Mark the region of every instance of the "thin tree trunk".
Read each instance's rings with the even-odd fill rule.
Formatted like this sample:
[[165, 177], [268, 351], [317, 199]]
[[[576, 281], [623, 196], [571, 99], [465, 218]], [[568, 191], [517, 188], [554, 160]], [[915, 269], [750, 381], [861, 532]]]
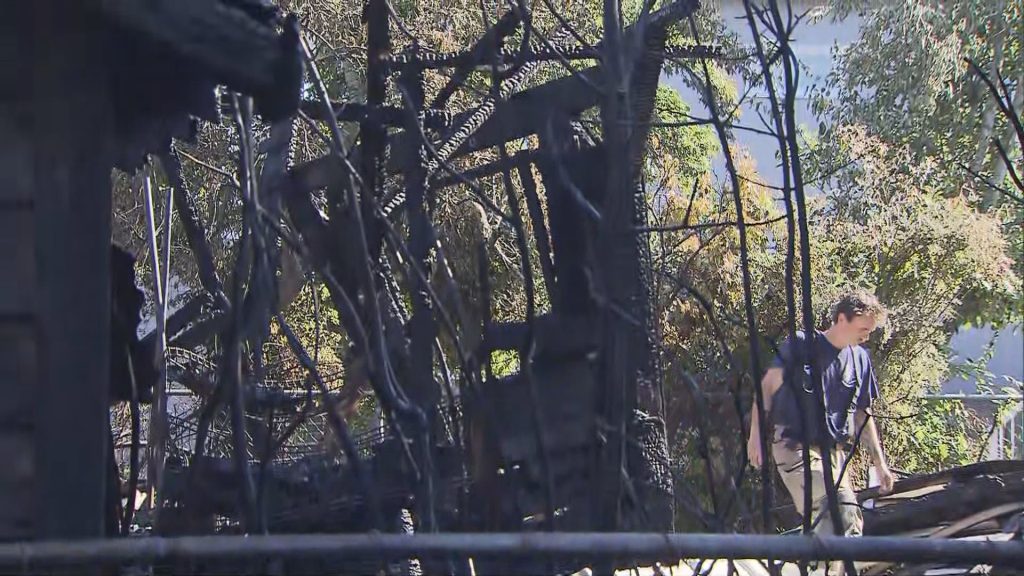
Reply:
[[[989, 97], [982, 100], [987, 104], [984, 108], [981, 128], [977, 140], [977, 148], [971, 163], [971, 169], [976, 172], [980, 171], [985, 164], [989, 151], [992, 147], [991, 140], [993, 135], [998, 107]], [[1001, 65], [1003, 53], [1003, 37], [996, 35], [994, 53], [989, 72], [990, 77], [995, 78]]]
[[[1006, 177], [1008, 171], [1008, 167], [1004, 161], [996, 154], [992, 160], [992, 182], [998, 185], [1001, 184]], [[1013, 161], [1012, 145], [1015, 135], [1015, 130], [1011, 123], [1007, 122], [1000, 140], [1001, 144]], [[1011, 103], [1012, 110], [1021, 110], [1024, 105], [1024, 74], [1022, 74], [1018, 80], [1017, 87], [1014, 93]], [[986, 206], [993, 204], [998, 193], [989, 186], [986, 193]], [[1024, 150], [1020, 150], [1019, 153], [1024, 155]]]

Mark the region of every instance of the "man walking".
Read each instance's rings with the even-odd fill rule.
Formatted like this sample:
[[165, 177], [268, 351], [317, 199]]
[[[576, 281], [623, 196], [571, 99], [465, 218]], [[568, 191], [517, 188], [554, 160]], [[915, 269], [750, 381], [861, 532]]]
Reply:
[[[872, 401], [879, 396], [878, 385], [868, 352], [860, 346], [885, 319], [887, 312], [874, 295], [864, 290], [854, 290], [842, 296], [832, 309], [830, 327], [823, 332], [817, 330], [812, 340], [813, 358], [808, 355], [808, 336], [797, 331], [795, 341], [785, 340], [762, 380], [765, 413], [769, 415], [772, 435], [768, 440], [777, 469], [800, 514], [804, 514], [804, 450], [808, 452], [810, 464], [812, 515], [816, 534], [834, 535], [828, 508], [822, 462], [822, 448], [827, 446], [837, 488], [841, 520], [845, 536], [858, 536], [862, 534], [863, 518], [850, 482], [850, 472], [842, 470], [845, 460], [844, 445], [862, 440], [876, 467], [883, 495], [892, 491], [894, 479], [881, 447], [876, 426], [870, 412]], [[759, 468], [762, 462], [758, 412], [755, 407], [752, 414], [747, 450], [749, 462]], [[824, 395], [825, 417], [821, 419], [820, 404], [816, 403], [814, 386], [818, 386]], [[854, 413], [854, 432], [848, 431], [850, 411]], [[815, 382], [811, 375], [812, 360], [819, 378]]]

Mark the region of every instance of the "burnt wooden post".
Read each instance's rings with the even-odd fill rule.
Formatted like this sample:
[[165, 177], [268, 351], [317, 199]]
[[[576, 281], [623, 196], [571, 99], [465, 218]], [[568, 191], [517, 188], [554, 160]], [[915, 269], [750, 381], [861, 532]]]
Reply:
[[[427, 163], [426, 150], [422, 142], [417, 147], [417, 161], [410, 164], [404, 174], [406, 198], [405, 205], [409, 229], [408, 245], [413, 259], [409, 266], [418, 268], [423, 275], [413, 273], [411, 283], [412, 316], [410, 322], [410, 367], [407, 391], [411, 400], [422, 412], [425, 420], [417, 424], [424, 427], [416, 432], [417, 460], [420, 476], [416, 491], [416, 520], [419, 528], [427, 532], [436, 531], [435, 504], [435, 485], [438, 480], [432, 456], [440, 395], [438, 384], [434, 378], [434, 345], [437, 329], [428, 294], [429, 256], [433, 241], [433, 230], [424, 205], [424, 198], [427, 187]], [[422, 67], [414, 61], [403, 72], [399, 81], [407, 99], [407, 132], [415, 134], [420, 130], [424, 116], [424, 81]], [[419, 58], [419, 49], [413, 46], [413, 58]]]
[[37, 536], [55, 538], [98, 536], [102, 534], [109, 371], [109, 255], [111, 206], [110, 189], [112, 111], [101, 21], [91, 2], [46, 1], [37, 3], [33, 31], [33, 128], [36, 243], [36, 332], [39, 355], [36, 388]]
[[0, 52], [5, 63], [0, 78], [0, 258], [4, 280], [0, 281], [0, 392], [4, 397], [0, 423], [0, 538], [82, 538], [103, 536], [109, 345], [109, 302], [111, 110], [109, 106], [107, 61], [98, 13], [92, 2], [44, 0], [19, 4], [4, 19]]
[[0, 19], [0, 62], [4, 63], [0, 68], [0, 271], [0, 395], [0, 459], [4, 464], [0, 469], [0, 540], [27, 538], [32, 535], [35, 507], [33, 501], [35, 460], [33, 442], [34, 420], [32, 416], [37, 355], [32, 296], [35, 285], [25, 279], [34, 279], [36, 266], [34, 253], [33, 148], [30, 138], [32, 125], [30, 103], [20, 85], [31, 72], [31, 63], [19, 49], [29, 44], [31, 37], [23, 23], [13, 16]]
[[[387, 94], [388, 71], [385, 59], [391, 50], [390, 19], [386, 0], [371, 0], [365, 3], [364, 16], [367, 26], [366, 108], [367, 113], [360, 125], [361, 148], [360, 161], [360, 173], [363, 180], [365, 194], [377, 197], [383, 188], [384, 166], [387, 149], [387, 128], [383, 121], [383, 109]], [[372, 209], [373, 202], [364, 202], [362, 206], [364, 220], [370, 229], [368, 240], [375, 254], [381, 241], [380, 227], [384, 224], [377, 222], [377, 216]]]

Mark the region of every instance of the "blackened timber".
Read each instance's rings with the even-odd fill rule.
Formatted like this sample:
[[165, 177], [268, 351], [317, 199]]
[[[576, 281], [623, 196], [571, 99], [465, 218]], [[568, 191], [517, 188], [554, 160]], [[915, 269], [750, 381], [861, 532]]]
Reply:
[[520, 161], [516, 168], [523, 189], [528, 211], [530, 217], [532, 230], [547, 294], [553, 294], [555, 287], [555, 276], [553, 263], [551, 259], [551, 249], [548, 231], [538, 193], [537, 185], [532, 172], [531, 165]]
[[[647, 148], [658, 88], [664, 60], [663, 48], [667, 40], [668, 32], [666, 26], [652, 28], [644, 38], [644, 44], [633, 63], [630, 79], [630, 117], [633, 121], [628, 127], [628, 166], [633, 203], [633, 227], [647, 227], [647, 211], [645, 193], [642, 184], [643, 159]], [[660, 384], [657, 362], [656, 320], [651, 310], [653, 295], [651, 272], [653, 268], [650, 247], [650, 236], [642, 234], [636, 234], [625, 241], [633, 243], [636, 259], [633, 265], [638, 283], [632, 287], [629, 309], [634, 318], [642, 322], [643, 332], [633, 331], [636, 342], [631, 344], [637, 355], [635, 360], [639, 375], [638, 392], [647, 405], [654, 404]]]
[[193, 198], [187, 189], [181, 174], [181, 165], [176, 150], [172, 149], [169, 153], [159, 155], [161, 164], [173, 190], [174, 207], [179, 216], [189, 247], [196, 261], [200, 282], [221, 309], [227, 310], [228, 306], [227, 299], [223, 291], [223, 285], [218, 277], [212, 253], [205, 235], [205, 231]]
[[[438, 170], [440, 164], [446, 162], [464, 146], [494, 115], [499, 109], [502, 102], [519, 91], [537, 68], [537, 64], [529, 61], [503, 82], [497, 94], [488, 95], [476, 109], [462, 116], [462, 122], [456, 123], [457, 128], [450, 131], [436, 149], [436, 157], [431, 159], [427, 167], [427, 173], [428, 177]], [[415, 140], [417, 134], [411, 134]]]
[[649, 383], [654, 375], [649, 304], [649, 277], [645, 277], [644, 262], [646, 238], [639, 238], [631, 231], [644, 217], [644, 200], [639, 185], [640, 169], [664, 55], [663, 51], [669, 22], [692, 11], [692, 2], [678, 2], [652, 16], [643, 38], [621, 33], [621, 16], [614, 0], [606, 0], [604, 12], [605, 87], [601, 106], [606, 174], [599, 211], [601, 216], [593, 246], [601, 257], [594, 259], [593, 277], [602, 302], [602, 365], [597, 406], [609, 434], [595, 462], [595, 476], [601, 479], [593, 505], [601, 530], [622, 529], [624, 484], [619, 472], [624, 468], [630, 415], [636, 410], [640, 382]]
[[[595, 66], [512, 95], [498, 104], [488, 117], [446, 160], [452, 161], [467, 154], [515, 139], [543, 133], [549, 115], [575, 116], [599, 104], [604, 86], [604, 75], [600, 66]], [[298, 166], [293, 171], [299, 190], [309, 191], [324, 188], [341, 176], [342, 168], [331, 157], [323, 157]], [[697, 6], [690, 0], [682, 0], [652, 14], [645, 29], [632, 26], [625, 32], [623, 45], [628, 47], [645, 45], [637, 36], [642, 30], [663, 28], [683, 17]], [[402, 173], [411, 162], [417, 161], [416, 154], [418, 135], [401, 132], [390, 137], [391, 153], [387, 165], [388, 173]], [[463, 126], [476, 111], [469, 111], [454, 118], [451, 125]]]
[[[451, 155], [453, 159], [475, 151], [541, 132], [549, 115], [557, 112], [572, 118], [601, 102], [602, 94], [606, 89], [604, 68], [597, 66], [544, 84], [535, 88], [517, 93], [508, 98], [507, 87], [502, 86], [502, 96], [509, 99], [498, 104], [490, 118]], [[665, 31], [670, 24], [692, 13], [697, 8], [695, 0], [680, 0], [651, 14], [646, 26], [631, 25], [622, 35], [623, 59], [628, 62], [649, 57], [652, 50], [657, 51], [657, 65], [660, 69], [663, 57]], [[393, 159], [400, 157], [403, 146], [399, 145]], [[658, 36], [658, 40], [651, 42], [650, 34]]]
[[[485, 57], [474, 57], [472, 50], [453, 54], [427, 54], [417, 59], [407, 55], [398, 55], [388, 59], [388, 65], [395, 69], [411, 65], [415, 62], [426, 68], [443, 68], [451, 66], [467, 67], [470, 71], [477, 68], [484, 68], [490, 64]], [[595, 47], [579, 46], [556, 50], [545, 48], [532, 49], [525, 57], [526, 62], [597, 60], [601, 59], [600, 46]], [[718, 46], [699, 45], [695, 46], [675, 46], [663, 48], [662, 55], [680, 59], [712, 59], [721, 57], [722, 49]], [[505, 67], [513, 64], [518, 56], [515, 51], [503, 48], [499, 54], [499, 67]]]
[[493, 51], [493, 46], [498, 45], [514, 30], [521, 20], [519, 10], [510, 10], [503, 15], [480, 39], [474, 46], [464, 53], [465, 59], [455, 61], [455, 68], [448, 81], [436, 95], [429, 108], [434, 109], [443, 108], [453, 93], [463, 85], [471, 72], [478, 66], [487, 61]]
[[[216, 307], [209, 293], [204, 292], [193, 297], [173, 313], [168, 316], [166, 330], [169, 342], [173, 345], [180, 347], [191, 347], [176, 340], [182, 331], [186, 329], [191, 324], [201, 321], [211, 313]], [[140, 340], [147, 346], [152, 346], [156, 338], [156, 330], [152, 330]]]
[[178, 333], [169, 343], [174, 346], [187, 349], [192, 349], [207, 342], [215, 335], [223, 331], [230, 317], [228, 311], [216, 310], [211, 314], [202, 318]]
[[894, 535], [955, 521], [978, 511], [1009, 503], [1024, 501], [1024, 475], [1018, 473], [999, 476], [980, 476], [963, 483], [955, 482], [938, 491], [905, 501], [897, 501], [887, 505], [865, 510], [864, 527], [865, 533], [871, 535]]
[[[567, 76], [516, 94], [497, 105], [487, 121], [456, 150], [446, 159], [452, 161], [469, 153], [514, 139], [541, 133], [545, 130], [547, 113], [561, 113], [567, 116], [574, 116], [596, 105], [599, 98], [590, 85], [601, 86], [600, 68], [594, 67], [573, 76]], [[306, 192], [324, 188], [343, 176], [343, 169], [334, 157], [326, 156], [296, 166], [293, 170], [294, 184], [298, 190]], [[387, 172], [392, 173], [401, 173], [413, 162], [417, 161], [415, 151], [418, 135], [408, 134], [404, 131], [390, 137], [391, 143], [391, 154], [387, 163]], [[459, 115], [453, 120], [452, 125], [463, 126], [470, 118], [473, 111]]]
[[[477, 247], [477, 273], [478, 287], [480, 292], [481, 326], [483, 334], [487, 334], [493, 323], [491, 290], [489, 270], [489, 260], [486, 243], [481, 238]], [[481, 338], [479, 349], [480, 363], [484, 369], [486, 382], [493, 379], [490, 350], [486, 345], [485, 340]]]
[[31, 3], [28, 18], [15, 18], [31, 31], [21, 53], [33, 63], [27, 81], [32, 111], [35, 264], [35, 288], [38, 355], [35, 387], [34, 538], [62, 539], [103, 537], [107, 452], [110, 322], [110, 259], [111, 207], [110, 170], [113, 164], [113, 113], [107, 79], [110, 73], [101, 19], [88, 3], [42, 0]]
[[[568, 357], [583, 357], [595, 350], [599, 344], [595, 323], [590, 316], [568, 316], [553, 314], [547, 314], [536, 317], [535, 348], [535, 360], [539, 362]], [[528, 326], [524, 323], [499, 323], [489, 324], [485, 330], [485, 347], [489, 350], [517, 351], [522, 349], [526, 341]]]
[[551, 294], [552, 310], [568, 316], [593, 313], [594, 306], [587, 270], [592, 259], [591, 233], [587, 232], [590, 225], [581, 202], [591, 202], [603, 194], [599, 189], [604, 181], [605, 167], [600, 146], [579, 150], [572, 128], [565, 118], [551, 119], [551, 128], [541, 140], [543, 154], [538, 159], [536, 164], [541, 174], [545, 189], [553, 255], [554, 289]]
[[[424, 205], [428, 166], [425, 144], [422, 140], [417, 148], [419, 161], [412, 163], [404, 173], [406, 199], [405, 206], [409, 229], [408, 245], [413, 261], [408, 265], [419, 268], [422, 274], [412, 274], [412, 315], [409, 328], [410, 340], [410, 378], [406, 391], [412, 401], [425, 417], [425, 421], [413, 424], [426, 427], [414, 439], [418, 449], [414, 452], [421, 473], [416, 492], [417, 522], [426, 532], [436, 531], [434, 504], [435, 471], [429, 459], [434, 441], [434, 424], [441, 390], [434, 378], [434, 342], [437, 335], [436, 321], [432, 312], [428, 295], [429, 257], [433, 233]], [[405, 70], [400, 81], [407, 106], [407, 134], [422, 134], [422, 128], [414, 125], [420, 122], [419, 112], [424, 106], [424, 82], [422, 69], [412, 66]]]
[[[460, 116], [455, 128], [448, 131], [431, 153], [426, 165], [426, 178], [429, 179], [439, 173], [448, 173], [452, 171], [441, 169], [466, 142], [491, 118], [502, 102], [512, 94], [518, 91], [536, 69], [537, 63], [528, 63], [514, 72], [494, 93], [487, 95], [475, 109]], [[404, 132], [407, 138], [404, 146], [393, 147], [392, 160], [400, 153], [410, 154], [413, 150], [408, 139], [412, 138], [412, 144], [418, 147], [427, 136], [419, 127], [421, 123]], [[404, 193], [398, 193], [384, 202], [383, 211], [386, 217], [393, 209], [405, 201]], [[405, 160], [403, 164], [408, 167], [411, 163]], [[418, 158], [419, 152], [417, 147], [416, 153]]]
[[[600, 69], [595, 67], [575, 75], [567, 76], [532, 89], [521, 92], [507, 91], [507, 86], [521, 83], [533, 68], [525, 66], [503, 85], [502, 101], [494, 103], [487, 102], [476, 111], [465, 115], [466, 121], [461, 124], [463, 135], [457, 139], [453, 136], [445, 143], [457, 143], [443, 159], [452, 160], [476, 151], [539, 133], [543, 130], [549, 113], [557, 111], [569, 116], [575, 116], [598, 104], [599, 95], [592, 87], [601, 85]], [[391, 162], [408, 162], [401, 157], [409, 151], [408, 144], [403, 145], [400, 136]], [[392, 164], [388, 168], [393, 170], [397, 167]], [[486, 111], [485, 117], [479, 111]], [[476, 124], [478, 118], [483, 120]], [[455, 125], [460, 125], [457, 119]]]
[[253, 18], [252, 14], [217, 1], [201, 0], [149, 0], [145, 2], [130, 0], [99, 0], [103, 14], [123, 27], [157, 41], [190, 60], [221, 82], [238, 91], [256, 95], [261, 111], [272, 120], [288, 116], [297, 107], [301, 76], [301, 65], [296, 45], [288, 45], [296, 40], [285, 23], [285, 34], [278, 34], [270, 21]]
[[[915, 476], [897, 481], [893, 488], [893, 495], [952, 482], [966, 483], [981, 475], [1001, 475], [1013, 473], [1018, 473], [1024, 475], [1024, 462], [1015, 460], [1011, 461], [986, 461], [924, 475]], [[880, 496], [880, 487], [873, 487], [857, 492], [857, 502], [863, 502]]]
[[[331, 106], [335, 119], [341, 122], [349, 122], [382, 124], [386, 126], [401, 127], [405, 125], [404, 110], [396, 106], [377, 106], [371, 107], [366, 104], [354, 102], [332, 102]], [[429, 128], [443, 128], [451, 125], [452, 115], [445, 110], [427, 109], [424, 113], [424, 125]], [[315, 120], [327, 120], [327, 115], [322, 103], [318, 101], [303, 101], [300, 107], [303, 113]]]
[[[387, 86], [387, 73], [382, 61], [391, 47], [387, 0], [370, 0], [365, 5], [365, 19], [367, 24], [367, 101], [365, 109], [366, 113], [360, 124], [362, 144], [360, 151], [360, 173], [365, 187], [364, 194], [371, 198], [378, 197], [378, 187], [382, 184], [384, 155], [387, 142], [386, 127], [373, 116], [382, 114]], [[369, 208], [372, 203], [363, 201], [363, 222], [373, 222], [375, 218]]]
[[465, 179], [472, 181], [496, 175], [500, 173], [507, 168], [514, 168], [518, 169], [522, 166], [528, 165], [536, 161], [541, 152], [535, 149], [522, 151], [512, 155], [506, 160], [496, 160], [492, 162], [470, 168], [460, 172], [456, 176], [445, 173], [436, 175], [430, 184], [433, 189], [438, 189], [464, 183]]
[[[410, 395], [416, 404], [427, 412], [432, 412], [439, 398], [437, 385], [433, 378], [433, 343], [436, 336], [436, 327], [428, 296], [428, 286], [423, 284], [429, 276], [430, 249], [433, 244], [433, 231], [424, 206], [427, 171], [427, 160], [425, 146], [419, 146], [419, 162], [413, 163], [404, 174], [406, 198], [405, 206], [409, 229], [408, 246], [413, 261], [408, 265], [418, 267], [422, 273], [411, 275], [412, 292], [411, 296], [412, 312], [410, 329], [411, 343], [411, 373], [413, 380]], [[423, 78], [421, 70], [411, 66], [402, 77], [402, 88], [408, 97], [411, 108], [407, 115], [409, 123], [419, 122], [418, 112], [423, 107]], [[406, 132], [415, 133], [420, 130], [409, 125]]]
[[[595, 275], [603, 298], [612, 305], [629, 310], [628, 301], [636, 291], [630, 268], [638, 263], [630, 233], [634, 220], [632, 201], [631, 170], [622, 160], [629, 157], [629, 75], [632, 62], [627, 62], [623, 50], [621, 13], [617, 0], [605, 0], [603, 14], [604, 43], [602, 47], [607, 75], [601, 109], [601, 114], [607, 170], [606, 189], [601, 207], [602, 218], [596, 243], [601, 258]], [[602, 322], [601, 378], [597, 385], [596, 404], [599, 418], [603, 421], [608, 439], [598, 450], [594, 471], [598, 484], [594, 493], [593, 510], [598, 529], [605, 531], [617, 531], [622, 523], [624, 480], [627, 415], [631, 413], [636, 401], [636, 385], [635, 328], [606, 304], [600, 315]]]
[[[635, 24], [626, 29], [622, 37], [621, 46], [631, 51], [627, 58], [635, 56], [632, 52], [635, 46], [643, 44], [642, 39], [637, 38], [637, 34], [644, 33], [646, 29], [663, 29], [697, 11], [698, 0], [677, 0], [649, 14], [649, 18], [639, 25]], [[454, 55], [433, 54], [426, 58], [421, 55], [416, 56], [419, 65], [425, 68], [434, 67], [447, 67], [457, 62], [461, 65], [486, 66], [491, 64], [492, 54], [484, 51], [482, 55], [478, 54], [474, 48]], [[556, 53], [548, 48], [543, 50], [533, 50], [533, 58], [560, 59], [567, 54], [582, 59], [601, 58], [601, 54], [605, 51], [603, 41], [592, 49], [584, 47], [580, 47]], [[721, 50], [718, 46], [677, 46], [669, 49], [674, 57], [713, 58], [721, 55]], [[408, 55], [400, 55], [389, 60], [392, 66], [409, 65], [414, 59]], [[665, 51], [663, 44], [658, 50]]]

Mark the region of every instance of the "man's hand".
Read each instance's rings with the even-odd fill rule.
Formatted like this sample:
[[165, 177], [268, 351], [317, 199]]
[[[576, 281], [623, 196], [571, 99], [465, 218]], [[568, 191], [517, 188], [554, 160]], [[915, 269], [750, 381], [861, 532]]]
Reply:
[[855, 422], [862, 433], [862, 438], [875, 465], [879, 478], [879, 486], [880, 494], [885, 495], [891, 493], [894, 487], [895, 478], [887, 462], [882, 449], [874, 419], [866, 410], [858, 409], [855, 414]]
[[762, 457], [760, 439], [758, 435], [754, 429], [749, 436], [747, 444], [747, 451], [748, 461], [753, 468], [760, 468], [762, 464]]
[[[760, 411], [756, 405], [752, 408], [747, 446], [748, 463], [755, 468], [760, 468], [764, 461], [760, 441]], [[763, 409], [765, 414], [770, 414], [772, 398], [782, 384], [783, 372], [780, 367], [771, 367], [765, 374], [761, 383], [763, 394]]]
[[885, 495], [889, 494], [893, 491], [895, 480], [895, 478], [892, 472], [887, 465], [883, 464], [876, 467], [879, 478], [879, 491], [881, 495]]

